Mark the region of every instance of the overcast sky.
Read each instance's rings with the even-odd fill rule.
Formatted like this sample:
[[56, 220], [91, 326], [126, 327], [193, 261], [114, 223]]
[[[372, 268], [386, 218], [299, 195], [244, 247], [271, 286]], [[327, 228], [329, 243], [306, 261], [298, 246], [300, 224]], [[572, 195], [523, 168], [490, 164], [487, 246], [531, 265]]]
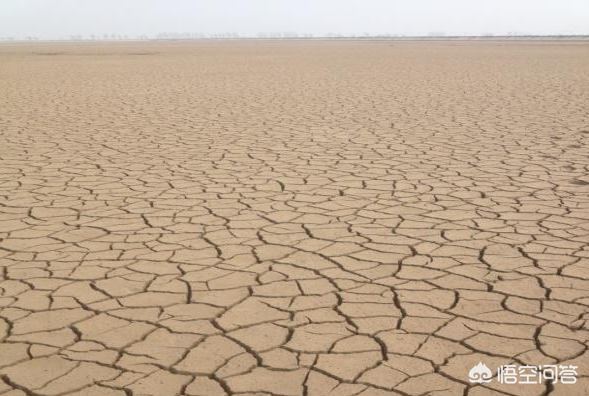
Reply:
[[134, 37], [140, 35], [153, 36], [165, 32], [213, 34], [231, 32], [243, 35], [254, 35], [261, 33], [295, 32], [301, 34], [324, 35], [331, 32], [347, 35], [366, 34], [388, 34], [425, 35], [433, 33], [443, 33], [451, 35], [504, 34], [510, 33], [529, 34], [589, 34], [589, 0], [0, 0], [0, 37], [22, 38], [32, 36], [47, 39], [67, 38], [71, 35], [96, 35], [113, 34]]

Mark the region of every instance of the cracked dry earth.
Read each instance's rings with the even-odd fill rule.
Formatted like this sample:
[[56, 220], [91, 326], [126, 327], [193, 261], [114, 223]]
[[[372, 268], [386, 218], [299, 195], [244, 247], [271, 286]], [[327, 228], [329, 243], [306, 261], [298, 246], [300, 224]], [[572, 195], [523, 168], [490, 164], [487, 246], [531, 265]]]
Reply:
[[[1, 45], [0, 52], [0, 395], [143, 396], [409, 396], [589, 395], [589, 112], [589, 46], [583, 43], [519, 42], [240, 42]], [[495, 380], [481, 385], [468, 382], [469, 369], [481, 361], [495, 372], [502, 363], [578, 365], [578, 384], [505, 385]]]

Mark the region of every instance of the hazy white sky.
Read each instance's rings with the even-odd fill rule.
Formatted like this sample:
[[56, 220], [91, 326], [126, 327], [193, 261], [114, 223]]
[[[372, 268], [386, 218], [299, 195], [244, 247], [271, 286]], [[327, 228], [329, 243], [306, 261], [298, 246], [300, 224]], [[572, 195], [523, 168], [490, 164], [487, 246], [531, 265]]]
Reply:
[[511, 32], [533, 34], [589, 34], [589, 0], [208, 0], [0, 0], [0, 37], [16, 37], [35, 36], [45, 39], [67, 38], [71, 35], [95, 35], [112, 34], [133, 36], [144, 35], [153, 36], [163, 32], [184, 32], [210, 34], [233, 32], [243, 35], [255, 35], [259, 33], [293, 32], [320, 35], [328, 33], [353, 34], [393, 34], [420, 35], [443, 32], [449, 35], [504, 34]]

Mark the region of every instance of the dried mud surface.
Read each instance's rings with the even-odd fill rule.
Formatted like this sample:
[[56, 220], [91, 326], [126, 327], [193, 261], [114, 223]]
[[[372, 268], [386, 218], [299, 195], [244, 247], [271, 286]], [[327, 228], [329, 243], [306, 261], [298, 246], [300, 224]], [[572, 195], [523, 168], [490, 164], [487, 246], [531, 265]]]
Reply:
[[[234, 396], [581, 395], [589, 394], [589, 112], [589, 47], [586, 43], [314, 42], [237, 42], [1, 45], [0, 52], [0, 395], [143, 396]], [[470, 384], [467, 372], [480, 361], [495, 371], [501, 363], [578, 365], [578, 383], [529, 385]]]

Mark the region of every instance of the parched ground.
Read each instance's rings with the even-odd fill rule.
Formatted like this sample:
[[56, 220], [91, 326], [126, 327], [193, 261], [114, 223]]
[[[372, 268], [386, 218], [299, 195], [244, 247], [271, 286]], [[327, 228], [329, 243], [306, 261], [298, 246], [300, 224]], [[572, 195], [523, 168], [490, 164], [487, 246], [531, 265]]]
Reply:
[[[312, 42], [232, 41], [230, 42], [0, 45], [0, 380], [0, 395], [143, 396], [268, 396], [431, 396], [589, 395], [589, 44], [580, 42]], [[578, 384], [501, 385], [496, 378], [483, 386], [469, 383], [469, 370], [481, 361], [495, 373], [499, 365], [577, 365]]]

